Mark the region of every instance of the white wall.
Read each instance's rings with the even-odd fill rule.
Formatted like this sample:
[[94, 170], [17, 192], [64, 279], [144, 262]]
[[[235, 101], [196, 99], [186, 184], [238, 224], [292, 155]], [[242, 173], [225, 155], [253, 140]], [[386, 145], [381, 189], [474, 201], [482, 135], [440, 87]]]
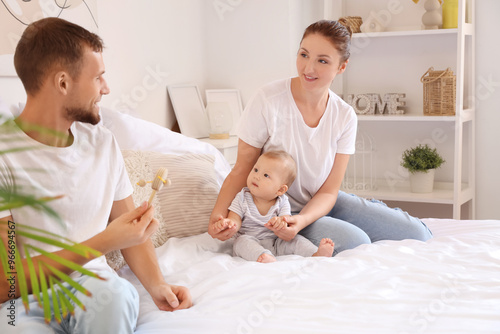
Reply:
[[0, 77], [0, 99], [2, 99], [6, 105], [16, 104], [20, 102], [24, 102], [26, 99], [26, 95], [24, 89], [20, 80], [16, 77]]
[[500, 31], [500, 22], [497, 17], [500, 12], [500, 0], [476, 0], [476, 104], [477, 108], [476, 143], [477, 219], [500, 219], [499, 193], [500, 189], [500, 175], [499, 171], [500, 161], [500, 46], [498, 39]]
[[[166, 86], [170, 84], [192, 82], [198, 85], [203, 96], [206, 88], [239, 88], [245, 104], [257, 88], [267, 82], [295, 74], [295, 55], [303, 29], [310, 23], [323, 17], [323, 0], [146, 0], [142, 1], [124, 0], [99, 1], [98, 13], [99, 29], [107, 47], [104, 54], [107, 70], [106, 74], [112, 93], [101, 101], [104, 106], [123, 108], [134, 107], [134, 113], [140, 117], [171, 128], [176, 120], [167, 99]], [[500, 24], [496, 17], [500, 10], [500, 0], [476, 0], [476, 33], [477, 135], [476, 151], [477, 199], [477, 219], [491, 218], [500, 219], [500, 207], [497, 203], [497, 194], [500, 187], [500, 177], [497, 171], [500, 160], [500, 154], [498, 150], [500, 117], [500, 46], [497, 42]], [[14, 78], [0, 78], [0, 95], [9, 103], [23, 101], [25, 97], [21, 84]]]
[[253, 0], [251, 1], [231, 1], [237, 5], [230, 7], [222, 7], [227, 10], [216, 10], [216, 3], [226, 3], [226, 1], [208, 1], [211, 5], [207, 11], [207, 27], [206, 31], [207, 51], [207, 73], [206, 84], [208, 89], [227, 88], [239, 88], [244, 105], [257, 88], [270, 81], [296, 75], [295, 62], [295, 57], [303, 30], [309, 23], [322, 17], [322, 0], [272, 0]]
[[[103, 39], [105, 44], [104, 59], [106, 67], [106, 77], [111, 89], [111, 94], [102, 99], [101, 105], [126, 111], [145, 119], [171, 128], [175, 122], [175, 117], [167, 98], [166, 86], [170, 84], [193, 82], [203, 87], [206, 75], [205, 16], [206, 0], [145, 0], [141, 1], [125, 0], [98, 1], [98, 12], [99, 34]], [[0, 96], [9, 104], [25, 100], [25, 95], [20, 81], [16, 78], [0, 78]]]
[[106, 45], [104, 56], [106, 67], [106, 76], [111, 88], [111, 94], [101, 100], [104, 106], [134, 110], [135, 114], [143, 118], [171, 128], [175, 122], [175, 117], [167, 98], [166, 86], [172, 84], [192, 82], [202, 87], [206, 76], [206, 67], [205, 60], [206, 48], [204, 34], [206, 23], [205, 6], [206, 0], [149, 0], [141, 1], [107, 0], [98, 2], [99, 32]]

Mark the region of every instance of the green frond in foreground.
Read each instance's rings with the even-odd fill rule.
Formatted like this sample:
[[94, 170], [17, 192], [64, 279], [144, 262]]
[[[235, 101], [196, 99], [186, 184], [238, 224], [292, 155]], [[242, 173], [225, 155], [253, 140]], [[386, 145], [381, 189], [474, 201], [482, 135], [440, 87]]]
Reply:
[[[74, 311], [72, 303], [85, 310], [83, 303], [70, 291], [69, 287], [87, 296], [91, 296], [90, 292], [69, 276], [43, 259], [45, 258], [71, 270], [96, 279], [103, 279], [96, 274], [86, 269], [82, 266], [66, 259], [54, 253], [48, 252], [27, 242], [22, 246], [26, 257], [24, 265], [14, 238], [10, 238], [7, 245], [0, 238], [0, 257], [4, 274], [16, 273], [22, 300], [27, 313], [29, 311], [28, 294], [28, 279], [31, 284], [32, 293], [44, 311], [44, 316], [47, 323], [51, 321], [51, 310], [54, 310], [54, 319], [60, 322], [63, 316]], [[101, 256], [101, 253], [87, 246], [76, 243], [68, 239], [47, 231], [17, 223], [7, 222], [2, 222], [0, 227], [7, 230], [15, 230], [15, 235], [70, 251], [88, 259]], [[35, 260], [32, 256], [33, 252], [43, 255]]]
[[[26, 310], [28, 310], [29, 309], [28, 292], [26, 276], [24, 270], [24, 266], [20, 265], [22, 266], [16, 266], [17, 271], [18, 283], [20, 289], [20, 293], [22, 298], [23, 305], [24, 305]], [[22, 263], [22, 260], [20, 256], [19, 252], [15, 251], [15, 262], [18, 263]]]
[[[58, 264], [58, 268], [66, 267], [73, 271], [93, 278], [102, 279], [102, 278], [77, 264], [53, 253], [47, 252], [30, 244], [27, 240], [32, 240], [37, 242], [67, 250], [88, 259], [101, 256], [101, 253], [89, 247], [74, 242], [68, 239], [50, 232], [14, 222], [0, 221], [0, 231], [5, 234], [7, 243], [0, 237], [0, 257], [1, 267], [6, 277], [15, 276], [23, 304], [27, 313], [29, 312], [29, 286], [34, 297], [44, 312], [45, 320], [48, 324], [51, 320], [51, 310], [53, 310], [55, 320], [59, 322], [69, 313], [74, 314], [74, 304], [85, 310], [83, 303], [67, 288], [70, 287], [88, 296], [90, 292], [67, 275], [44, 260], [45, 259]], [[3, 185], [0, 189], [0, 211], [5, 211], [27, 206], [48, 215], [56, 221], [62, 224], [60, 217], [47, 203], [62, 196], [38, 198], [29, 194], [22, 194], [19, 187], [7, 188]], [[47, 133], [57, 137], [65, 135], [33, 124], [17, 124], [11, 119], [0, 116], [0, 141], [8, 144], [9, 149], [0, 151], [0, 155], [10, 155], [37, 148], [25, 146], [15, 147], [15, 142], [23, 138], [14, 134], [20, 131], [19, 125], [26, 130], [34, 130], [40, 133]], [[7, 180], [14, 180], [13, 171], [3, 165], [0, 165], [0, 176]], [[22, 259], [17, 242], [17, 237], [22, 237], [26, 240], [22, 246], [26, 259]], [[40, 254], [36, 259], [32, 256], [32, 252]]]
[[34, 196], [21, 194], [16, 194], [0, 188], [0, 211], [4, 211], [18, 208], [26, 206], [29, 206], [37, 210], [44, 212], [53, 218], [59, 219], [58, 214], [51, 208], [46, 203], [53, 200], [61, 198], [62, 196], [51, 197], [35, 198]]

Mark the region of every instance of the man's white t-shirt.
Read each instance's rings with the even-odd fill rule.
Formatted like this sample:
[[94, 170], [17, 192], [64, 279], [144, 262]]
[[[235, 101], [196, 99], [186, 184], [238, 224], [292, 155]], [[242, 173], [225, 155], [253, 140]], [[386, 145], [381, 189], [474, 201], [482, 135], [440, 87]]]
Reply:
[[[78, 122], [74, 122], [71, 129], [75, 141], [69, 147], [53, 147], [42, 144], [32, 139], [19, 129], [13, 133], [0, 132], [0, 151], [10, 149], [26, 147], [27, 150], [0, 155], [0, 186], [24, 194], [28, 194], [37, 198], [59, 196], [64, 197], [45, 203], [59, 216], [59, 220], [49, 215], [45, 211], [25, 206], [0, 213], [0, 218], [12, 215], [14, 223], [20, 223], [58, 234], [77, 242], [82, 242], [94, 236], [106, 228], [112, 206], [114, 201], [121, 200], [131, 195], [133, 190], [127, 175], [120, 149], [111, 132], [99, 124], [95, 126]], [[103, 256], [84, 265], [92, 271], [111, 270]], [[59, 248], [31, 240], [24, 240], [18, 236], [18, 242], [26, 242], [50, 252], [58, 250]], [[24, 257], [23, 249], [19, 248], [20, 254]], [[15, 125], [11, 120], [11, 125]]]
[[287, 192], [293, 213], [300, 211], [315, 194], [327, 179], [333, 166], [336, 153], [353, 154], [355, 150], [355, 145], [357, 126], [357, 118], [353, 108], [330, 90], [326, 109], [318, 125], [312, 129], [305, 123], [291, 93], [291, 79], [286, 79], [273, 82], [261, 88], [248, 103], [240, 120], [238, 132], [239, 138], [251, 146], [264, 149], [262, 153], [272, 150], [283, 150], [292, 155], [297, 165], [297, 178]]

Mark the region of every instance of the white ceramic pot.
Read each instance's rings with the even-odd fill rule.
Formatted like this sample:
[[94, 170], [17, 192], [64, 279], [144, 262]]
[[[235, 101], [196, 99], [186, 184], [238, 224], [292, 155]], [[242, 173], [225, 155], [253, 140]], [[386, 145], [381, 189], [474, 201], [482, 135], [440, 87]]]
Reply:
[[410, 186], [411, 192], [418, 193], [429, 193], [433, 191], [434, 177], [435, 173], [435, 169], [430, 169], [426, 172], [422, 172], [418, 171], [414, 173], [410, 173]]

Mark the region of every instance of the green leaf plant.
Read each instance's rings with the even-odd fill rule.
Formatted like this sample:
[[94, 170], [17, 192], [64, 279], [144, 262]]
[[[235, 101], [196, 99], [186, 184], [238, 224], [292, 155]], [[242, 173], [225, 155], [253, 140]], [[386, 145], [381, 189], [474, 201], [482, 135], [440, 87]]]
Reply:
[[[54, 267], [54, 263], [68, 268], [72, 271], [98, 279], [103, 278], [79, 265], [56, 254], [48, 252], [30, 243], [30, 240], [67, 250], [88, 259], [101, 256], [101, 253], [87, 246], [72, 241], [62, 236], [40, 229], [17, 222], [5, 221], [0, 221], [0, 231], [5, 234], [6, 240], [0, 238], [0, 256], [1, 268], [6, 280], [15, 277], [23, 304], [27, 313], [29, 312], [29, 287], [40, 308], [44, 310], [45, 323], [49, 323], [52, 319], [51, 309], [54, 314], [54, 318], [59, 324], [68, 313], [73, 314], [76, 306], [86, 310], [83, 304], [68, 287], [89, 296], [92, 294], [68, 275]], [[37, 198], [29, 194], [22, 193], [19, 187], [10, 188], [6, 187], [0, 187], [0, 211], [29, 206], [50, 216], [57, 222], [62, 223], [57, 213], [49, 207], [48, 202], [61, 198], [63, 196]], [[1, 130], [0, 134], [4, 135], [16, 128], [13, 122], [8, 121], [4, 123], [0, 117]], [[26, 150], [33, 149], [33, 147], [22, 147], [0, 151], [0, 155], [11, 154]], [[0, 170], [0, 174], [10, 173], [12, 176], [12, 170]], [[24, 260], [18, 250], [22, 249], [26, 256]], [[22, 237], [25, 241], [18, 245], [18, 237]], [[40, 254], [35, 261], [32, 254]], [[2, 136], [0, 140], [9, 140]]]
[[419, 145], [410, 149], [404, 151], [402, 157], [401, 166], [407, 169], [410, 173], [421, 172], [426, 172], [430, 169], [435, 169], [440, 167], [445, 161], [439, 154], [436, 149], [432, 149], [426, 144], [424, 145]]

